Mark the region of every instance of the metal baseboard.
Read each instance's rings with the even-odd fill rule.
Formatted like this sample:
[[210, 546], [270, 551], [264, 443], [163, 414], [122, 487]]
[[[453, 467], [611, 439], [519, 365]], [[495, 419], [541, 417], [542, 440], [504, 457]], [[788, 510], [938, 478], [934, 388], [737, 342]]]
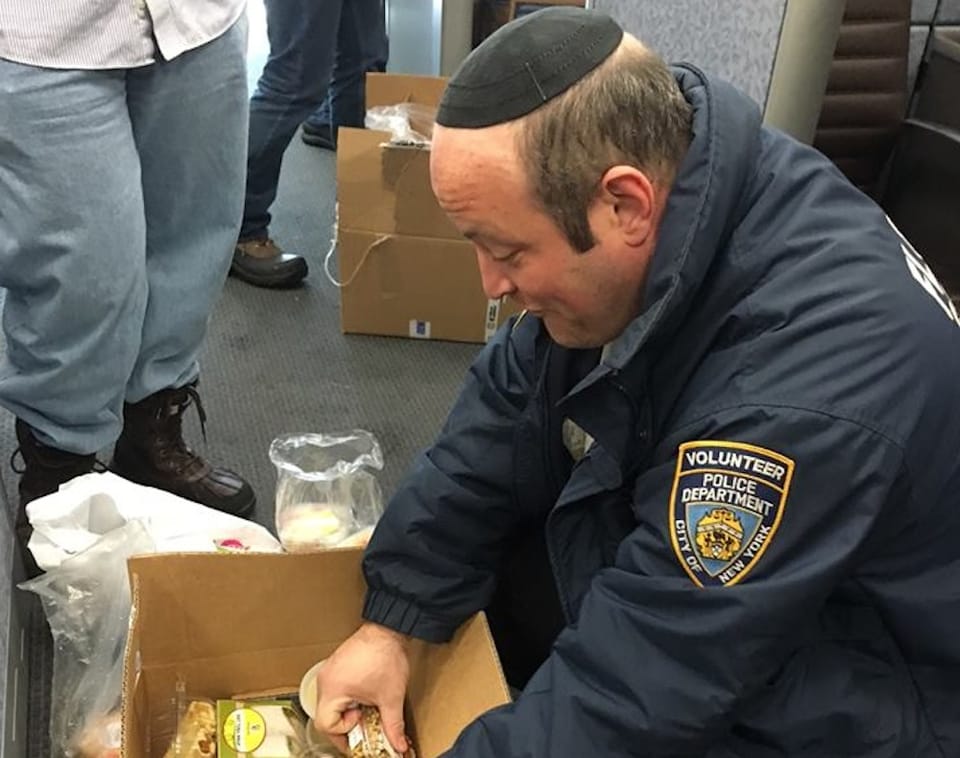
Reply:
[[[12, 537], [8, 532], [7, 549], [1, 552], [4, 562], [2, 586], [0, 590], [0, 643], [0, 658], [5, 664], [0, 670], [4, 674], [0, 682], [0, 706], [3, 712], [3, 719], [0, 725], [0, 758], [26, 758], [28, 745], [28, 725], [30, 636], [28, 631], [31, 609], [30, 598], [16, 588], [16, 584], [23, 579], [21, 555]], [[0, 515], [5, 527], [9, 522]]]

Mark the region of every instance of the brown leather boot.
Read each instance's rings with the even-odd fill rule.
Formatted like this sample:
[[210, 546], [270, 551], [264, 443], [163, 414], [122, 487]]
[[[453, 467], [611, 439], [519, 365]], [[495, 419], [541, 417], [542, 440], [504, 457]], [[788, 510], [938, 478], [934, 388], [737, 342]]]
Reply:
[[186, 445], [182, 435], [182, 418], [185, 411], [192, 403], [196, 405], [203, 426], [206, 419], [195, 384], [180, 388], [163, 390], [136, 403], [124, 405], [124, 428], [115, 448], [111, 469], [120, 476], [140, 484], [161, 489], [232, 515], [247, 516], [254, 510], [255, 496], [249, 484], [232, 471], [213, 467]]
[[284, 252], [271, 238], [255, 238], [237, 241], [230, 270], [230, 275], [259, 287], [270, 288], [288, 288], [296, 286], [307, 276], [308, 268], [306, 260], [301, 256]]
[[[40, 571], [27, 547], [33, 529], [26, 516], [26, 505], [34, 500], [57, 491], [61, 485], [78, 476], [104, 468], [97, 462], [95, 454], [84, 455], [72, 453], [42, 444], [36, 438], [31, 428], [18, 418], [15, 423], [15, 432], [19, 445], [11, 460], [11, 466], [20, 475], [19, 486], [19, 505], [15, 526], [17, 537], [21, 547], [28, 576], [36, 576]], [[16, 466], [15, 459], [19, 452], [23, 460], [23, 469]]]

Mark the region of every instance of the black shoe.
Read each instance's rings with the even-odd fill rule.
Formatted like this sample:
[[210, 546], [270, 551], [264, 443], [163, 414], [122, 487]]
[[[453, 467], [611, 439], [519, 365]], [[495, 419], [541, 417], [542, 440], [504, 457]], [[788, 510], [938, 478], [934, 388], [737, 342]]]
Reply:
[[301, 126], [301, 139], [305, 144], [332, 151], [336, 151], [336, 144], [331, 127], [327, 125], [318, 127], [305, 122]]
[[124, 405], [124, 428], [115, 448], [111, 469], [120, 476], [140, 484], [157, 488], [235, 516], [245, 517], [254, 510], [255, 496], [249, 484], [232, 471], [213, 467], [186, 445], [182, 436], [182, 416], [191, 403], [196, 403], [202, 426], [206, 419], [195, 385], [191, 384], [178, 389], [163, 390], [137, 403]]
[[[19, 445], [11, 460], [12, 469], [21, 475], [18, 486], [19, 502], [15, 526], [16, 534], [22, 550], [28, 578], [41, 574], [27, 546], [32, 533], [32, 528], [26, 516], [26, 506], [34, 500], [58, 491], [59, 487], [74, 478], [103, 468], [94, 454], [84, 455], [68, 452], [42, 444], [36, 438], [31, 428], [18, 418], [15, 423], [15, 432]], [[18, 468], [14, 460], [19, 452], [23, 460], [23, 468]]]
[[229, 274], [253, 285], [266, 288], [287, 288], [296, 286], [307, 276], [308, 268], [305, 258], [297, 255], [285, 253], [269, 238], [239, 241], [236, 245]]

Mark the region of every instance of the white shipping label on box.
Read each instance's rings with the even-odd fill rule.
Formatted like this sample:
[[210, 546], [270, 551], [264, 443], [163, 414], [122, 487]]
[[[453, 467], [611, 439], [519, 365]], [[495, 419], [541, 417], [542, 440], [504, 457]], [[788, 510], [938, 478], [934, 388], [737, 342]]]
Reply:
[[427, 321], [422, 321], [411, 319], [409, 322], [409, 334], [410, 338], [431, 339], [431, 322]]

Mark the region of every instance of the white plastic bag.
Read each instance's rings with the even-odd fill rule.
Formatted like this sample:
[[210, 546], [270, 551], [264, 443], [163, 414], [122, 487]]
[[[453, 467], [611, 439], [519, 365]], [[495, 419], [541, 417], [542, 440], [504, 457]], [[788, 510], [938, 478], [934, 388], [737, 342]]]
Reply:
[[19, 586], [40, 596], [55, 641], [53, 699], [50, 732], [55, 754], [87, 758], [119, 755], [118, 732], [122, 677], [122, 656], [129, 624], [130, 604], [126, 560], [133, 555], [177, 551], [203, 552], [249, 550], [264, 552], [281, 552], [281, 545], [264, 527], [156, 489], [140, 486], [110, 473], [81, 475], [55, 493], [29, 503], [26, 513], [34, 531], [28, 545], [38, 565], [48, 573]]
[[54, 654], [50, 730], [53, 755], [82, 758], [119, 755], [119, 715], [122, 686], [123, 660], [131, 604], [126, 567], [126, 559], [132, 555], [154, 552], [154, 544], [142, 523], [133, 521], [113, 530], [82, 553], [66, 560], [49, 572], [19, 585], [23, 589], [36, 593], [40, 598], [54, 639]]
[[138, 485], [108, 472], [88, 474], [70, 481], [57, 492], [31, 502], [27, 507], [27, 516], [34, 530], [28, 546], [40, 568], [47, 570], [59, 566], [65, 560], [86, 550], [105, 535], [133, 520], [140, 520], [158, 552], [197, 552], [234, 551], [281, 552], [281, 545], [264, 526], [207, 507], [160, 490]]

